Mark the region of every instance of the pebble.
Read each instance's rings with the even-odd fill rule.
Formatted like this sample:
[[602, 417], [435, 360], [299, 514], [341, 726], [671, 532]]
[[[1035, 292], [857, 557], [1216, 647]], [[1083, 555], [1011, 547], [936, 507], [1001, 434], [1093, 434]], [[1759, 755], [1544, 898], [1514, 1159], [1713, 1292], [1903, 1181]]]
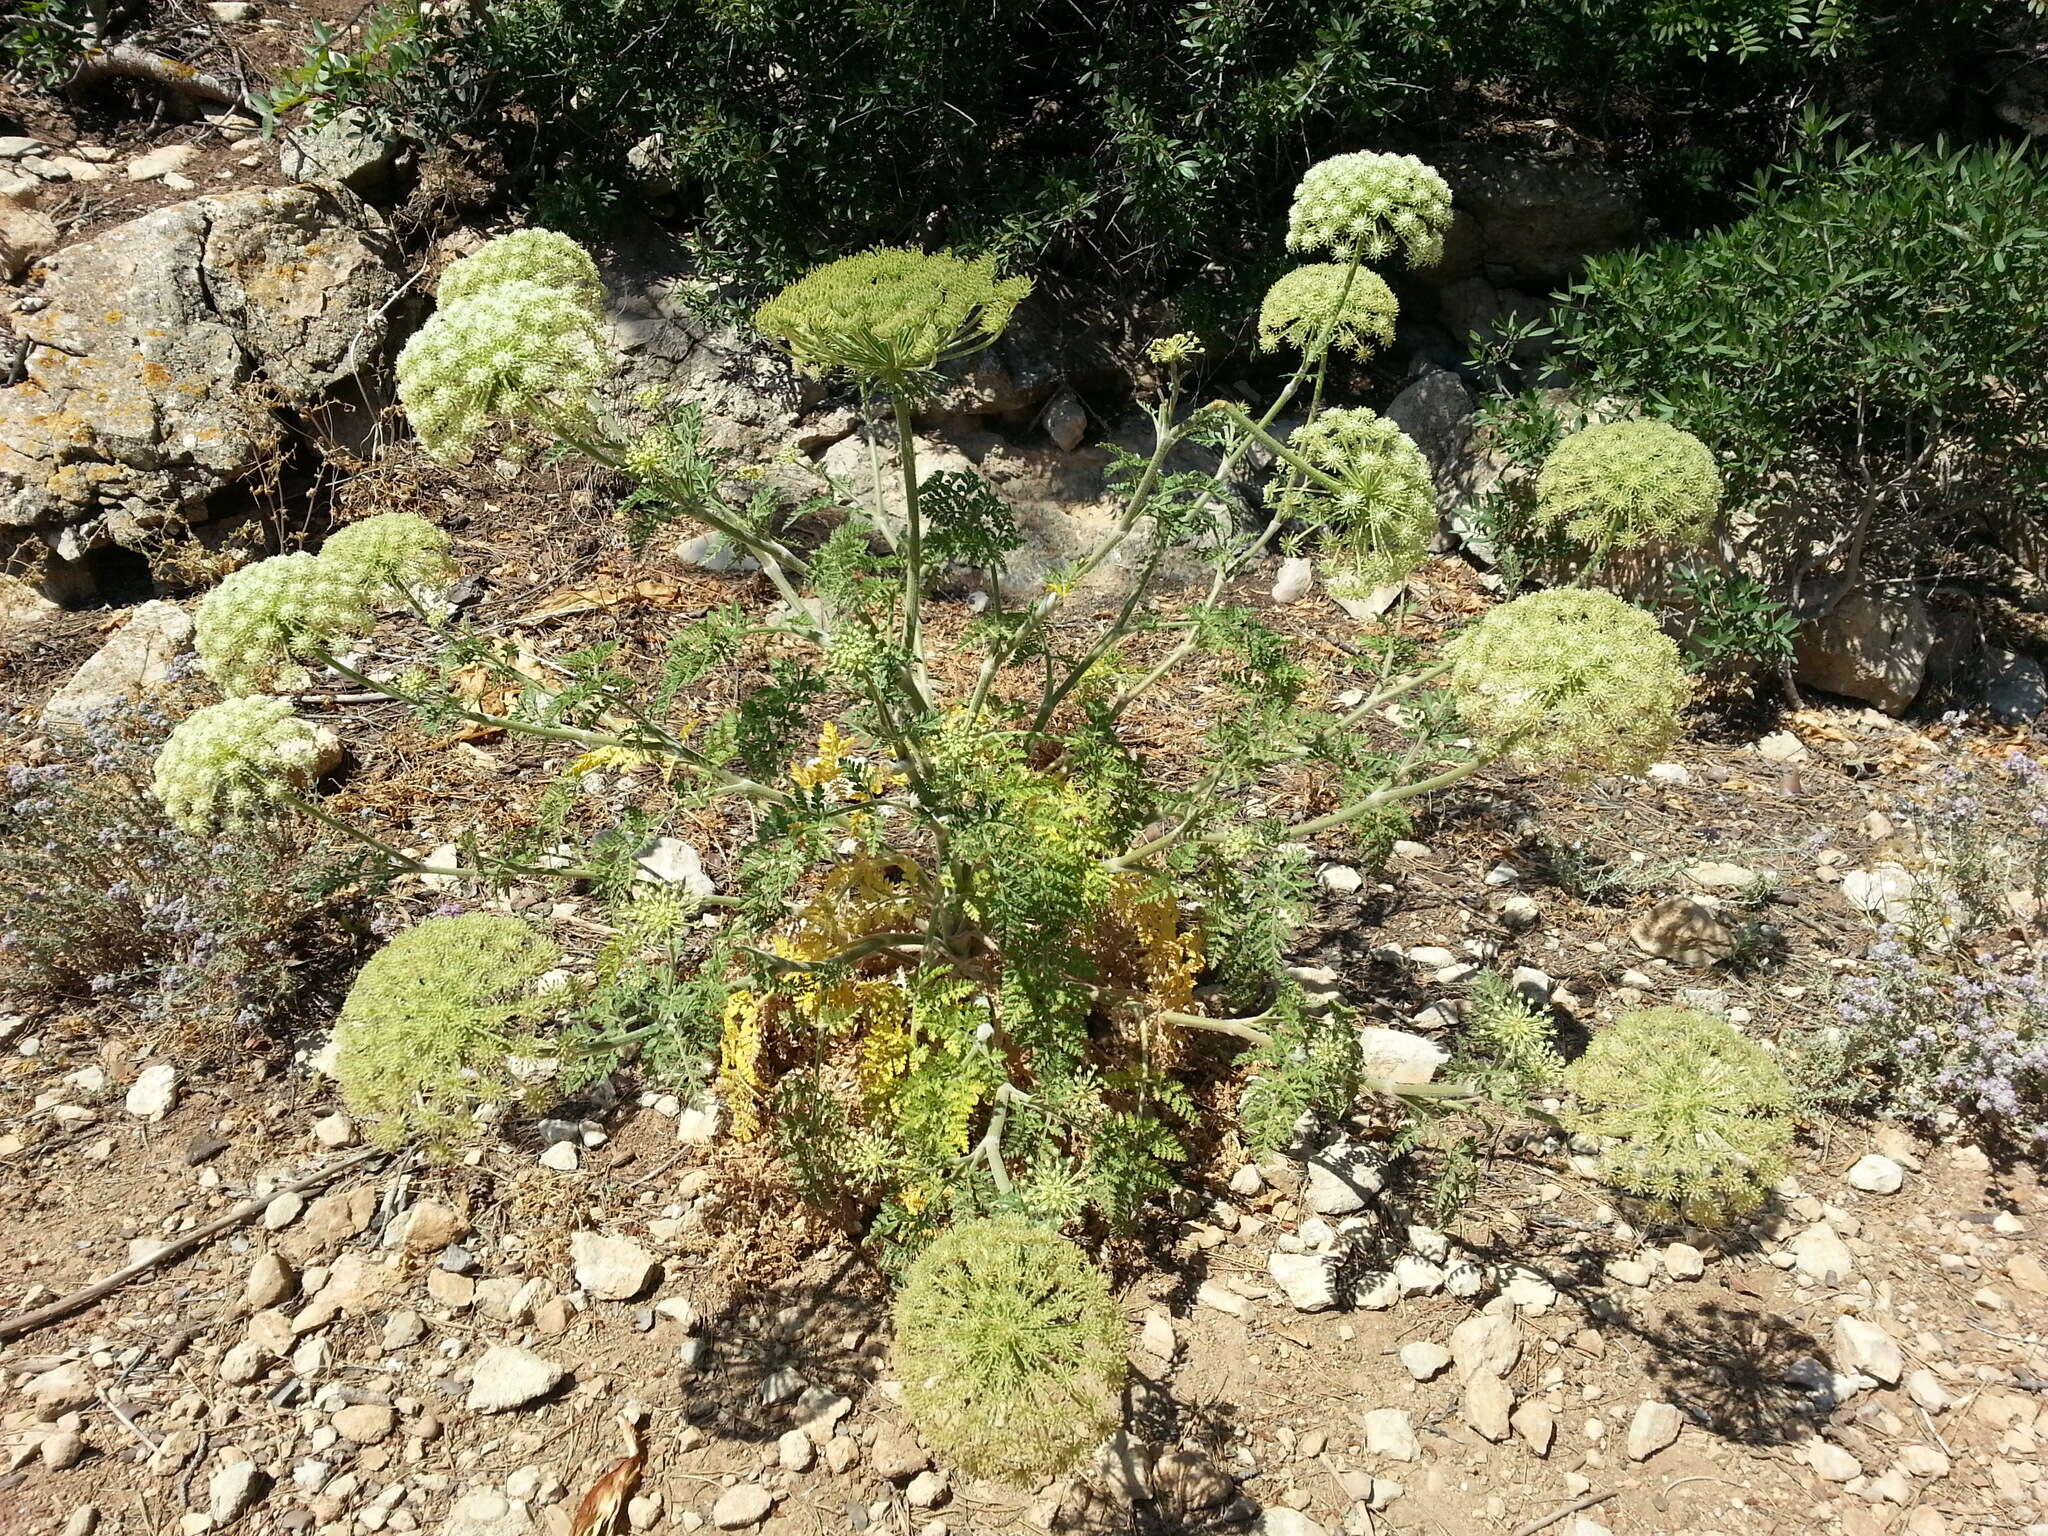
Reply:
[[475, 1368], [465, 1406], [472, 1412], [493, 1413], [521, 1407], [550, 1392], [566, 1374], [561, 1366], [521, 1347], [496, 1345], [486, 1351]]
[[714, 1503], [711, 1513], [711, 1521], [719, 1530], [735, 1530], [747, 1528], [762, 1521], [773, 1507], [774, 1499], [767, 1489], [756, 1483], [742, 1483], [724, 1491]]
[[1323, 867], [1318, 876], [1318, 882], [1322, 888], [1334, 894], [1349, 895], [1355, 894], [1363, 887], [1364, 879], [1357, 869], [1346, 865], [1332, 864]]
[[188, 144], [174, 144], [156, 148], [127, 163], [126, 174], [129, 180], [138, 181], [165, 178], [178, 172], [200, 153], [195, 145]]
[[1673, 1444], [1677, 1439], [1683, 1424], [1683, 1415], [1675, 1405], [1665, 1401], [1646, 1401], [1639, 1403], [1632, 1417], [1625, 1445], [1626, 1453], [1631, 1460], [1643, 1461]]
[[216, 1525], [225, 1525], [237, 1519], [263, 1497], [269, 1486], [269, 1479], [256, 1463], [245, 1460], [226, 1464], [212, 1474], [207, 1485], [207, 1514]]
[[1897, 1193], [1903, 1184], [1904, 1170], [1892, 1159], [1879, 1153], [1869, 1153], [1858, 1160], [1848, 1171], [1845, 1179], [1855, 1189], [1868, 1193], [1886, 1195]]
[[539, 1155], [538, 1161], [543, 1166], [562, 1173], [577, 1171], [580, 1165], [580, 1154], [574, 1142], [562, 1141], [550, 1144]]
[[1834, 1361], [1841, 1370], [1863, 1374], [1887, 1385], [1899, 1384], [1903, 1369], [1903, 1357], [1899, 1344], [1882, 1326], [1863, 1318], [1845, 1314], [1836, 1318], [1833, 1330]]
[[243, 1292], [243, 1303], [252, 1312], [273, 1307], [294, 1293], [296, 1279], [289, 1265], [275, 1253], [266, 1253], [259, 1256], [251, 1268]]
[[302, 1196], [296, 1193], [282, 1193], [273, 1198], [264, 1209], [260, 1223], [265, 1230], [274, 1232], [282, 1229], [296, 1220], [305, 1209], [305, 1202]]
[[1264, 1508], [1254, 1529], [1258, 1536], [1327, 1536], [1326, 1528], [1310, 1516], [1284, 1505], [1274, 1505]]
[[935, 1508], [944, 1503], [950, 1494], [950, 1487], [944, 1475], [936, 1470], [928, 1469], [917, 1474], [910, 1482], [904, 1491], [905, 1500], [912, 1508], [927, 1509]]
[[146, 1122], [160, 1121], [175, 1108], [178, 1101], [178, 1076], [175, 1067], [167, 1063], [156, 1063], [144, 1068], [129, 1089], [124, 1103], [127, 1113]]
[[73, 1431], [61, 1430], [42, 1439], [37, 1449], [43, 1464], [51, 1470], [66, 1470], [78, 1464], [86, 1455], [88, 1445], [82, 1436]]
[[1815, 1223], [1794, 1236], [1785, 1246], [1796, 1271], [1819, 1283], [1840, 1283], [1850, 1278], [1855, 1272], [1854, 1257], [1842, 1237], [1824, 1221]]
[[783, 1433], [777, 1440], [777, 1460], [782, 1469], [794, 1473], [807, 1472], [815, 1459], [816, 1447], [812, 1437], [802, 1429], [793, 1429]]
[[395, 1411], [387, 1405], [372, 1403], [359, 1403], [344, 1408], [333, 1415], [333, 1425], [342, 1437], [357, 1445], [374, 1445], [387, 1438], [395, 1427], [396, 1419]]
[[1816, 1436], [1806, 1445], [1806, 1454], [1809, 1465], [1823, 1478], [1833, 1482], [1846, 1483], [1861, 1475], [1862, 1468], [1856, 1457], [1842, 1447]]
[[576, 1282], [596, 1300], [629, 1300], [643, 1293], [652, 1281], [657, 1264], [657, 1258], [635, 1242], [586, 1230], [577, 1232], [570, 1243]]
[[1499, 1443], [1510, 1433], [1510, 1417], [1514, 1402], [1513, 1393], [1501, 1378], [1485, 1371], [1473, 1376], [1465, 1386], [1460, 1405], [1462, 1417], [1470, 1427], [1490, 1442]]
[[1616, 1283], [1637, 1288], [1649, 1285], [1654, 1273], [1648, 1264], [1640, 1260], [1623, 1259], [1608, 1262], [1605, 1267], [1605, 1274]]
[[1426, 1382], [1439, 1374], [1452, 1362], [1451, 1352], [1442, 1345], [1431, 1341], [1416, 1340], [1402, 1346], [1398, 1353], [1401, 1364], [1413, 1379]]
[[409, 1309], [398, 1309], [387, 1317], [380, 1340], [380, 1351], [387, 1353], [410, 1347], [424, 1339], [426, 1328], [424, 1322], [417, 1313]]
[[1275, 1252], [1269, 1256], [1268, 1267], [1271, 1276], [1298, 1312], [1317, 1312], [1327, 1310], [1337, 1304], [1331, 1262], [1326, 1256]]
[[1663, 1263], [1666, 1271], [1673, 1280], [1688, 1280], [1700, 1278], [1704, 1274], [1705, 1258], [1697, 1248], [1682, 1242], [1673, 1242], [1662, 1251]]
[[1405, 1462], [1417, 1460], [1421, 1452], [1408, 1412], [1390, 1408], [1368, 1411], [1362, 1421], [1365, 1434], [1365, 1449], [1367, 1453]]
[[1555, 1415], [1547, 1405], [1533, 1399], [1521, 1403], [1510, 1417], [1512, 1431], [1539, 1457], [1547, 1456], [1555, 1436]]
[[326, 1149], [333, 1150], [344, 1148], [354, 1143], [356, 1134], [353, 1121], [344, 1113], [338, 1111], [315, 1120], [311, 1127], [311, 1132], [317, 1144]]
[[1913, 1403], [1931, 1413], [1944, 1412], [1953, 1405], [1953, 1399], [1932, 1372], [1923, 1368], [1917, 1368], [1905, 1374], [1902, 1385]]

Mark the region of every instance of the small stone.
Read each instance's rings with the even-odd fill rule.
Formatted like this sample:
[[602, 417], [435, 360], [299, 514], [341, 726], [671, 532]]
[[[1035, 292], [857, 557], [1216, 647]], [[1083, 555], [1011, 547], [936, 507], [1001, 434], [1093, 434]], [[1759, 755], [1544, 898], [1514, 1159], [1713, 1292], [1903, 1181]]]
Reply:
[[1313, 1213], [1327, 1216], [1351, 1214], [1363, 1209], [1369, 1197], [1378, 1194], [1383, 1186], [1383, 1178], [1375, 1158], [1365, 1149], [1339, 1142], [1309, 1161], [1304, 1192], [1305, 1202]]
[[424, 1322], [417, 1313], [409, 1309], [401, 1309], [391, 1313], [386, 1320], [380, 1340], [380, 1351], [387, 1353], [410, 1347], [424, 1339], [426, 1328]]
[[1421, 1452], [1408, 1412], [1396, 1409], [1381, 1409], [1367, 1412], [1362, 1419], [1365, 1436], [1365, 1449], [1367, 1453], [1405, 1462], [1417, 1460]]
[[1546, 1457], [1555, 1437], [1555, 1416], [1550, 1408], [1539, 1400], [1529, 1399], [1516, 1408], [1510, 1419], [1510, 1425], [1515, 1434], [1539, 1457]]
[[1844, 1448], [1816, 1436], [1807, 1443], [1806, 1452], [1808, 1462], [1815, 1472], [1828, 1481], [1846, 1483], [1861, 1475], [1862, 1469], [1856, 1457]]
[[1510, 1431], [1510, 1417], [1514, 1401], [1512, 1392], [1500, 1377], [1482, 1372], [1473, 1376], [1466, 1384], [1460, 1403], [1461, 1414], [1467, 1424], [1489, 1441], [1497, 1443], [1505, 1439]]
[[127, 177], [135, 182], [162, 178], [176, 173], [199, 154], [198, 146], [190, 144], [173, 144], [154, 149], [130, 161], [125, 168]]
[[541, 1165], [555, 1171], [564, 1173], [577, 1171], [580, 1165], [580, 1154], [574, 1142], [561, 1141], [550, 1144], [542, 1151], [538, 1160]]
[[392, 1241], [406, 1252], [422, 1255], [439, 1251], [461, 1241], [471, 1229], [467, 1218], [450, 1206], [436, 1200], [422, 1200], [411, 1206], [394, 1226]]
[[72, 1511], [62, 1530], [61, 1536], [95, 1536], [101, 1521], [101, 1514], [97, 1506], [83, 1503]]
[[767, 1489], [756, 1483], [741, 1483], [724, 1491], [714, 1503], [711, 1514], [712, 1523], [720, 1530], [737, 1530], [752, 1526], [764, 1519], [773, 1507], [774, 1499]]
[[1337, 864], [1323, 866], [1318, 875], [1318, 883], [1325, 890], [1338, 895], [1354, 895], [1363, 887], [1364, 879], [1358, 870], [1350, 866]]
[[125, 1101], [126, 1110], [130, 1115], [147, 1122], [159, 1121], [174, 1109], [178, 1101], [178, 1075], [175, 1067], [167, 1063], [156, 1063], [144, 1068], [130, 1088]]
[[1886, 1195], [1897, 1193], [1903, 1185], [1904, 1171], [1897, 1162], [1879, 1153], [1869, 1153], [1858, 1160], [1847, 1173], [1846, 1180], [1855, 1189], [1868, 1193]]
[[1846, 1314], [1836, 1317], [1833, 1332], [1835, 1362], [1840, 1369], [1865, 1375], [1888, 1385], [1898, 1384], [1903, 1371], [1903, 1356], [1899, 1345], [1884, 1328], [1865, 1319]]
[[1254, 1529], [1258, 1536], [1327, 1536], [1326, 1528], [1308, 1515], [1284, 1505], [1272, 1505], [1264, 1508]]
[[1336, 1299], [1331, 1261], [1327, 1256], [1273, 1252], [1268, 1261], [1269, 1272], [1298, 1312], [1317, 1312], [1327, 1310], [1335, 1305]]
[[1909, 1398], [1918, 1406], [1931, 1413], [1944, 1412], [1953, 1405], [1953, 1399], [1933, 1373], [1925, 1368], [1917, 1368], [1905, 1374], [1902, 1383]]
[[1140, 1350], [1158, 1361], [1171, 1362], [1178, 1351], [1178, 1341], [1171, 1321], [1162, 1312], [1148, 1312], [1140, 1328], [1139, 1340]]
[[296, 1287], [296, 1279], [290, 1266], [275, 1253], [263, 1253], [254, 1263], [246, 1280], [242, 1299], [246, 1308], [253, 1312], [273, 1307], [289, 1297]]
[[1419, 1086], [1432, 1082], [1438, 1069], [1449, 1059], [1449, 1052], [1423, 1035], [1387, 1026], [1369, 1025], [1357, 1031], [1361, 1071], [1388, 1084], [1403, 1086]]
[[807, 1472], [815, 1459], [816, 1447], [811, 1436], [802, 1429], [792, 1429], [781, 1434], [777, 1441], [777, 1459], [781, 1469], [794, 1473]]
[[1465, 1319], [1453, 1330], [1449, 1348], [1461, 1379], [1481, 1373], [1504, 1377], [1520, 1358], [1523, 1346], [1522, 1329], [1510, 1310], [1486, 1312]]
[[1402, 1365], [1412, 1378], [1418, 1381], [1426, 1381], [1432, 1379], [1450, 1365], [1452, 1360], [1451, 1352], [1440, 1344], [1430, 1341], [1416, 1340], [1401, 1346], [1398, 1356]]
[[565, 1373], [561, 1366], [520, 1347], [499, 1345], [487, 1349], [475, 1368], [466, 1404], [469, 1411], [491, 1413], [521, 1407], [541, 1397], [558, 1385]]
[[264, 1230], [273, 1232], [281, 1230], [296, 1221], [305, 1208], [305, 1202], [302, 1196], [296, 1193], [283, 1193], [273, 1198], [265, 1208], [259, 1222]]
[[895, 1427], [888, 1427], [879, 1434], [870, 1450], [870, 1461], [876, 1474], [890, 1481], [903, 1481], [930, 1467], [932, 1459], [909, 1431]]
[[93, 1378], [85, 1365], [71, 1361], [40, 1373], [30, 1379], [24, 1391], [44, 1421], [52, 1421], [67, 1413], [85, 1408], [96, 1400], [97, 1393]]
[[227, 1525], [248, 1511], [268, 1490], [270, 1479], [255, 1462], [245, 1460], [226, 1464], [213, 1473], [207, 1484], [207, 1513], [217, 1527]]
[[632, 1241], [585, 1230], [577, 1232], [571, 1240], [571, 1251], [577, 1283], [593, 1298], [601, 1300], [629, 1300], [642, 1294], [652, 1281], [657, 1264], [654, 1256]]
[[1677, 1441], [1683, 1423], [1683, 1415], [1675, 1405], [1661, 1401], [1643, 1401], [1636, 1408], [1629, 1427], [1625, 1449], [1630, 1460], [1643, 1461]]
[[2044, 1268], [2040, 1259], [2031, 1253], [2021, 1253], [2009, 1259], [2005, 1266], [2006, 1276], [2020, 1289], [2036, 1295], [2048, 1295], [2048, 1268]]
[[1241, 1319], [1248, 1315], [1249, 1304], [1246, 1298], [1216, 1280], [1203, 1280], [1198, 1287], [1195, 1298], [1197, 1304]]
[[1687, 1243], [1675, 1242], [1666, 1247], [1662, 1252], [1663, 1263], [1666, 1271], [1673, 1280], [1690, 1280], [1702, 1277], [1705, 1269], [1704, 1257], [1698, 1249]]
[[344, 1113], [338, 1111], [314, 1120], [310, 1132], [321, 1147], [332, 1150], [348, 1147], [355, 1140], [355, 1128], [351, 1119]]
[[1612, 1260], [1605, 1265], [1605, 1272], [1608, 1277], [1619, 1284], [1635, 1288], [1647, 1287], [1654, 1275], [1649, 1265], [1639, 1260]]
[[1392, 1272], [1403, 1297], [1435, 1295], [1444, 1285], [1444, 1272], [1440, 1266], [1416, 1255], [1406, 1254], [1396, 1259]]
[[207, 8], [215, 20], [229, 24], [253, 22], [260, 16], [259, 8], [248, 0], [211, 0]]
[[84, 1457], [88, 1449], [87, 1443], [81, 1435], [73, 1431], [61, 1430], [42, 1439], [38, 1446], [38, 1454], [45, 1467], [51, 1470], [67, 1470], [77, 1465]]
[[1786, 1245], [1797, 1272], [1818, 1283], [1840, 1283], [1851, 1277], [1855, 1269], [1854, 1257], [1839, 1234], [1825, 1222], [1817, 1222], [1795, 1235]]
[[395, 1426], [395, 1411], [385, 1404], [360, 1403], [343, 1408], [333, 1416], [332, 1422], [338, 1433], [355, 1445], [376, 1445], [389, 1436]]
[[1231, 1192], [1241, 1197], [1250, 1197], [1259, 1194], [1265, 1187], [1265, 1181], [1256, 1164], [1245, 1164], [1233, 1173], [1228, 1186]]
[[914, 1477], [904, 1490], [905, 1501], [913, 1508], [928, 1509], [937, 1507], [945, 1502], [950, 1492], [949, 1484], [943, 1474], [935, 1470], [927, 1469]]

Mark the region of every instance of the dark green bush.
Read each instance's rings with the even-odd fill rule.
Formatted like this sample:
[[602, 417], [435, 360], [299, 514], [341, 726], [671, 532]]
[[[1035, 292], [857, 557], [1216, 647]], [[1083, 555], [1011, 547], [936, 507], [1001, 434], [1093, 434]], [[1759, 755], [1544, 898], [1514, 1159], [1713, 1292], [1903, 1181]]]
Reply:
[[456, 21], [430, 22], [423, 60], [386, 85], [384, 98], [429, 131], [488, 135], [552, 221], [572, 228], [607, 210], [644, 207], [638, 177], [658, 161], [712, 266], [741, 277], [782, 282], [813, 262], [872, 244], [928, 244], [1031, 262], [1184, 279], [1206, 268], [1262, 284], [1273, 276], [1254, 256], [1301, 169], [1323, 153], [1496, 117], [1556, 116], [1615, 140], [1634, 126], [1696, 123], [1683, 164], [1749, 166], [1783, 123], [1785, 86], [1963, 56], [2027, 0], [1962, 0], [1931, 16], [1866, 0], [1134, 0], [1116, 4], [967, 0], [649, 0], [499, 0]]
[[1752, 190], [1746, 218], [1713, 235], [1595, 259], [1558, 320], [1561, 362], [1585, 397], [1621, 396], [1698, 434], [1723, 460], [1730, 506], [1761, 539], [1776, 586], [1809, 615], [1854, 583], [1880, 556], [1886, 574], [1904, 574], [1926, 553], [1943, 519], [1997, 499], [2039, 509], [2048, 499], [2048, 160], [2020, 148], [1855, 149], [1834, 158], [1804, 152]]

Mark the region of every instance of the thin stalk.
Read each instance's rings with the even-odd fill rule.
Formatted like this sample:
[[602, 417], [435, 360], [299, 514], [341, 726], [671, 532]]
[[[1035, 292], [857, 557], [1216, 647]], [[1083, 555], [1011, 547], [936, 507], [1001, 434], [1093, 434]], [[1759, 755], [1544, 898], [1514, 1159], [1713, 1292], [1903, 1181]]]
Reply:
[[914, 435], [908, 402], [899, 390], [891, 396], [897, 433], [905, 506], [904, 537], [899, 551], [904, 561], [903, 640], [912, 689], [925, 713], [936, 707], [921, 646], [921, 614], [924, 586], [921, 514]]
[[806, 973], [826, 971], [890, 949], [924, 949], [929, 937], [922, 933], [890, 932], [872, 935], [823, 960], [808, 962], [775, 954], [749, 946], [741, 946], [743, 952], [779, 970]]

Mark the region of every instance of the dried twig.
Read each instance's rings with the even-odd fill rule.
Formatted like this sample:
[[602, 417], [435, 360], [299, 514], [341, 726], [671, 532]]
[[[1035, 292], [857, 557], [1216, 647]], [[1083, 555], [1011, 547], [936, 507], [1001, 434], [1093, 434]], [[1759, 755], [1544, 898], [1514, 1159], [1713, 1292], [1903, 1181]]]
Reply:
[[1548, 1515], [1523, 1525], [1512, 1532], [1509, 1536], [1532, 1536], [1572, 1514], [1615, 1497], [1618, 1490], [1590, 1493]]
[[0, 1321], [0, 1342], [7, 1342], [41, 1328], [99, 1300], [138, 1277], [177, 1259], [219, 1234], [256, 1218], [279, 1194], [303, 1192], [329, 1182], [342, 1173], [390, 1155], [380, 1148], [367, 1148], [319, 1171], [281, 1186], [268, 1194], [251, 1198], [215, 1220], [176, 1237], [152, 1255], [40, 1308]]

